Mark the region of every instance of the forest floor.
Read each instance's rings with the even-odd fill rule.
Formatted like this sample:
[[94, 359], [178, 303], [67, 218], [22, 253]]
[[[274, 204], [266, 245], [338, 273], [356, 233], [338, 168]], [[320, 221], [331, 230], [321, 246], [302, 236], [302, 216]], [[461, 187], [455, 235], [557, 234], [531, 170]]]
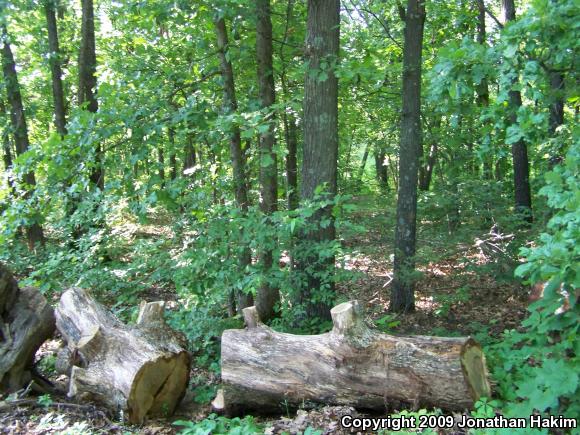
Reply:
[[[528, 302], [526, 289], [513, 281], [505, 278], [506, 273], [500, 261], [494, 265], [476, 246], [476, 236], [472, 233], [451, 239], [447, 233], [434, 237], [434, 230], [423, 224], [418, 235], [418, 268], [422, 275], [416, 287], [416, 312], [396, 317], [388, 312], [389, 296], [392, 267], [393, 216], [383, 213], [371, 204], [364, 203], [355, 214], [356, 220], [362, 223], [367, 230], [344, 240], [344, 245], [352, 250], [345, 258], [344, 266], [358, 273], [355, 281], [339, 285], [338, 290], [346, 299], [358, 299], [365, 307], [368, 321], [384, 332], [398, 335], [409, 334], [452, 336], [472, 335], [484, 345], [500, 335], [504, 330], [517, 328], [526, 313]], [[152, 420], [139, 427], [125, 425], [99, 405], [81, 401], [71, 402], [65, 395], [66, 378], [49, 373], [48, 377], [62, 393], [35, 398], [27, 391], [20, 393], [21, 401], [0, 401], [0, 433], [23, 433], [38, 434], [53, 433], [72, 434], [119, 433], [164, 434], [176, 433], [178, 428], [172, 424], [177, 420], [197, 421], [207, 417], [211, 411], [208, 403], [200, 404], [194, 400], [194, 389], [208, 383], [217, 384], [220, 380], [206, 369], [193, 368], [192, 376], [193, 382], [176, 415], [169, 419]], [[301, 433], [309, 427], [320, 430], [322, 434], [346, 433], [338, 423], [340, 415], [357, 411], [342, 407], [323, 407], [275, 417], [256, 417], [257, 421], [266, 427], [266, 433]], [[170, 289], [152, 288], [138, 296], [147, 300], [176, 300], [177, 296]], [[42, 360], [53, 358], [62, 342], [57, 337], [44, 344], [37, 355], [42, 369]], [[168, 232], [163, 226], [150, 225], [142, 229], [144, 234], [162, 236]], [[460, 431], [440, 429], [430, 433], [460, 434]]]

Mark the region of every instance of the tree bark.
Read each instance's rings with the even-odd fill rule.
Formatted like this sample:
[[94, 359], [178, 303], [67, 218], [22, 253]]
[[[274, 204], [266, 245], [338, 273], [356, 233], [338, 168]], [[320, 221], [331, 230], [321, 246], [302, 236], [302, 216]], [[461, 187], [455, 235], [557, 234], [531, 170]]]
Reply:
[[435, 131], [431, 130], [431, 143], [427, 157], [424, 163], [420, 168], [419, 173], [419, 189], [423, 191], [428, 191], [430, 188], [434, 167], [436, 163], [438, 147], [439, 133], [441, 126], [441, 117], [438, 115], [434, 122]]
[[165, 184], [165, 161], [164, 152], [162, 148], [162, 145], [160, 144], [157, 149], [158, 153], [158, 162], [159, 168], [158, 175], [160, 179], [161, 187], [164, 188]]
[[[303, 201], [314, 200], [316, 188], [323, 188], [330, 199], [334, 199], [337, 191], [338, 128], [338, 79], [334, 71], [338, 62], [340, 25], [340, 0], [308, 0], [307, 32], [305, 53], [308, 69], [305, 75], [304, 96], [304, 136], [301, 197]], [[298, 251], [308, 251], [308, 244], [328, 242], [336, 238], [331, 206], [317, 212], [309, 222], [314, 228], [301, 234], [297, 255], [294, 256], [297, 266], [305, 276], [306, 285], [300, 289], [300, 303], [304, 305], [308, 317], [329, 318], [334, 295], [334, 287], [332, 279], [323, 282], [319, 275], [333, 274], [334, 264], [334, 256], [320, 259], [316, 254], [305, 254]], [[331, 222], [324, 228], [320, 223]]]
[[564, 86], [564, 77], [562, 73], [556, 72], [551, 72], [549, 76], [553, 102], [550, 106], [550, 133], [554, 135], [558, 127], [564, 123], [564, 100], [563, 96]]
[[[487, 46], [486, 39], [486, 24], [485, 22], [486, 12], [484, 0], [477, 0], [478, 11], [477, 32], [477, 42], [484, 47]], [[487, 78], [483, 77], [480, 83], [476, 86], [477, 102], [480, 107], [485, 108], [489, 106], [489, 84]], [[493, 155], [485, 155], [483, 163], [483, 178], [490, 181], [493, 177]]]
[[394, 274], [391, 294], [390, 309], [395, 312], [406, 312], [414, 310], [414, 291], [413, 274], [415, 267], [417, 195], [418, 167], [422, 147], [421, 112], [421, 72], [422, 48], [425, 14], [424, 0], [408, 0], [405, 21], [403, 63], [402, 110], [401, 131], [399, 161], [399, 179], [395, 237]]
[[[261, 196], [260, 209], [267, 216], [277, 211], [277, 156], [274, 150], [275, 134], [274, 113], [272, 108], [275, 102], [275, 91], [273, 66], [272, 29], [270, 5], [270, 0], [256, 0], [255, 4], [257, 17], [256, 34], [256, 48], [258, 69], [257, 73], [258, 81], [260, 105], [262, 109], [268, 116], [269, 127], [267, 131], [259, 135], [260, 167], [260, 192]], [[279, 289], [273, 286], [265, 279], [257, 290], [256, 301], [256, 307], [262, 319], [266, 322], [275, 316], [275, 306], [280, 300]], [[268, 276], [273, 264], [273, 256], [271, 248], [262, 249], [260, 261], [264, 276]]]
[[[12, 51], [8, 41], [9, 39], [6, 25], [1, 25], [1, 33], [3, 41], [2, 56], [2, 66], [7, 96], [10, 107], [10, 116], [17, 156], [27, 152], [29, 148], [29, 140], [26, 119], [16, 70], [16, 66]], [[39, 217], [37, 213], [32, 216], [33, 222], [26, 227], [26, 235], [29, 249], [34, 250], [37, 244], [44, 245], [45, 242], [43, 230], [40, 224], [36, 221]], [[26, 195], [28, 198], [32, 195], [35, 189], [36, 183], [34, 172], [30, 171], [24, 175], [24, 179]], [[0, 7], [0, 16], [4, 11], [4, 7]]]
[[59, 135], [63, 137], [67, 134], [66, 123], [66, 115], [64, 99], [64, 94], [62, 80], [61, 57], [58, 35], [58, 31], [56, 17], [56, 0], [45, 0], [44, 8], [47, 24], [49, 48], [49, 61], [51, 69], [52, 81], [52, 88], [54, 108], [55, 122], [56, 129]]
[[52, 336], [55, 328], [55, 321], [53, 309], [41, 293], [36, 289], [30, 287], [19, 289], [17, 283], [8, 269], [0, 264], [0, 391], [16, 391], [26, 386], [33, 377], [33, 366], [35, 353], [45, 340]]
[[[525, 223], [528, 224], [532, 223], [533, 219], [530, 184], [529, 179], [529, 165], [527, 147], [526, 141], [522, 138], [513, 143], [511, 149], [513, 162], [515, 201], [515, 212], [522, 215]], [[517, 125], [517, 111], [522, 105], [522, 100], [520, 91], [514, 90], [509, 90], [509, 111], [508, 120], [511, 125]], [[502, 0], [502, 4], [504, 12], [504, 20], [506, 24], [516, 20], [516, 10], [514, 0]], [[513, 80], [512, 85], [518, 82], [516, 70], [516, 76]]]
[[295, 210], [299, 204], [298, 179], [297, 154], [297, 130], [298, 130], [295, 117], [291, 114], [284, 113], [285, 136], [288, 153], [286, 159], [287, 191], [287, 202], [288, 210]]
[[[237, 103], [235, 91], [234, 78], [232, 65], [226, 54], [228, 50], [228, 36], [224, 18], [219, 18], [215, 23], [217, 39], [218, 53], [219, 58], [224, 90], [223, 103], [223, 110], [225, 114], [229, 114], [234, 113], [237, 109]], [[232, 161], [233, 171], [234, 193], [236, 202], [242, 213], [246, 214], [248, 210], [248, 199], [246, 179], [246, 172], [241, 144], [241, 139], [239, 126], [233, 125], [230, 131], [230, 152]], [[238, 302], [238, 311], [253, 304], [253, 300], [252, 295], [244, 292], [238, 292], [237, 296]], [[251, 263], [251, 251], [246, 247], [240, 255], [239, 262], [240, 271], [244, 271]]]
[[491, 395], [484, 355], [479, 344], [470, 338], [445, 338], [421, 336], [409, 337], [394, 337], [371, 330], [363, 322], [356, 300], [333, 307], [331, 313], [334, 326], [331, 332], [319, 335], [295, 335], [277, 332], [262, 324], [253, 307], [244, 309], [247, 330], [224, 330], [221, 343], [223, 389], [218, 402], [213, 404], [231, 415], [251, 410], [277, 410], [285, 405], [298, 406], [307, 401], [350, 406], [383, 411], [388, 406], [395, 409], [404, 404], [410, 404], [416, 407], [435, 407], [452, 410], [471, 408], [480, 397]]
[[170, 178], [173, 182], [177, 177], [177, 162], [176, 158], [175, 137], [175, 132], [173, 128], [169, 126], [168, 131], [168, 136], [171, 149], [170, 158], [170, 165], [171, 169], [170, 174]]
[[389, 192], [388, 168], [385, 161], [386, 156], [386, 152], [383, 150], [377, 150], [375, 146], [374, 154], [376, 177], [378, 182], [382, 189]]
[[[11, 171], [13, 164], [13, 159], [12, 154], [10, 136], [9, 131], [9, 117], [6, 111], [6, 108], [3, 100], [3, 96], [0, 96], [0, 115], [3, 119], [4, 128], [2, 130], [2, 136], [3, 158], [4, 168], [5, 172]], [[8, 178], [8, 184], [10, 188], [10, 194], [15, 196], [15, 188], [14, 181], [11, 174]]]
[[[79, 73], [78, 102], [79, 106], [86, 104], [87, 110], [92, 113], [97, 113], [98, 109], [98, 102], [96, 96], [97, 81], [96, 76], [96, 55], [93, 0], [81, 0], [82, 10], [81, 35], [81, 43], [79, 55]], [[102, 192], [104, 189], [104, 179], [103, 152], [101, 144], [99, 140], [96, 146], [94, 167], [90, 175], [90, 180], [93, 186], [99, 188]]]
[[[282, 116], [283, 120], [285, 140], [287, 148], [286, 167], [286, 188], [287, 206], [288, 210], [295, 210], [299, 204], [298, 178], [297, 157], [297, 152], [298, 136], [297, 131], [296, 118], [290, 107], [287, 107]], [[288, 0], [286, 10], [286, 17], [284, 37], [280, 49], [280, 60], [282, 65], [280, 75], [281, 85], [284, 97], [286, 101], [290, 100], [290, 95], [286, 71], [287, 65], [284, 55], [284, 49], [288, 39], [294, 7], [294, 0]]]
[[364, 151], [363, 156], [359, 170], [359, 172], [357, 178], [359, 183], [361, 183], [364, 175], [364, 172], [368, 158], [370, 150], [370, 141], [366, 146]]
[[56, 311], [56, 324], [67, 344], [66, 359], [60, 355], [59, 360], [68, 360], [68, 364], [59, 364], [59, 370], [69, 373], [69, 398], [82, 393], [88, 393], [115, 410], [123, 410], [130, 423], [141, 424], [146, 416], [171, 415], [184, 395], [188, 383], [191, 358], [185, 348], [185, 338], [168, 327], [163, 317], [164, 302], [141, 303], [137, 324], [133, 328], [123, 324], [94, 300], [83, 289], [71, 288], [63, 294]]

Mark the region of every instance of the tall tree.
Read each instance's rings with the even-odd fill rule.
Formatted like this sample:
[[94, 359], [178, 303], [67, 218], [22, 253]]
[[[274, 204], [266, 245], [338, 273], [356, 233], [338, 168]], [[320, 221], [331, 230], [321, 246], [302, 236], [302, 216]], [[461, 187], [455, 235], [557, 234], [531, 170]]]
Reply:
[[441, 116], [437, 115], [433, 123], [433, 127], [431, 129], [431, 142], [429, 147], [429, 151], [422, 166], [419, 168], [419, 189], [423, 191], [428, 191], [430, 188], [433, 172], [437, 159], [439, 133], [441, 122]]
[[[98, 112], [98, 102], [96, 96], [97, 79], [96, 76], [96, 56], [95, 37], [94, 14], [93, 0], [81, 0], [82, 11], [81, 34], [81, 44], [79, 54], [79, 75], [78, 98], [78, 105], [86, 105], [87, 110], [93, 113]], [[101, 191], [104, 190], [104, 181], [103, 150], [100, 141], [97, 141], [95, 153], [96, 159], [90, 178], [92, 185], [98, 187]]]
[[[232, 65], [228, 55], [229, 44], [227, 30], [224, 17], [215, 20], [215, 26], [217, 38], [217, 45], [221, 71], [223, 82], [223, 110], [225, 114], [233, 114], [237, 109], [237, 102], [235, 88], [234, 77]], [[238, 125], [233, 125], [230, 129], [229, 138], [230, 152], [232, 161], [233, 173], [234, 193], [237, 206], [241, 209], [244, 214], [248, 212], [248, 197], [246, 179], [246, 172], [241, 141], [240, 129]], [[244, 292], [239, 292], [237, 296], [238, 311], [253, 304], [253, 299], [251, 295]], [[245, 248], [240, 255], [239, 262], [239, 266], [242, 271], [246, 269], [251, 263], [251, 252], [249, 248]]]
[[[478, 13], [477, 28], [477, 42], [484, 47], [486, 46], [486, 9], [484, 0], [477, 0]], [[477, 101], [478, 105], [485, 108], [489, 106], [489, 84], [486, 76], [484, 76], [476, 87]], [[492, 167], [492, 156], [484, 156], [483, 169], [483, 174], [485, 179], [491, 179], [493, 170]]]
[[[260, 190], [261, 198], [260, 207], [263, 213], [270, 215], [277, 210], [277, 157], [274, 151], [275, 134], [272, 109], [275, 102], [275, 94], [273, 66], [272, 30], [270, 0], [256, 0], [256, 41], [257, 69], [260, 104], [262, 109], [267, 113], [269, 125], [268, 130], [260, 134], [259, 139], [260, 161]], [[256, 308], [261, 318], [266, 321], [275, 316], [275, 304], [279, 301], [279, 290], [267, 282], [263, 282], [257, 291]], [[265, 249], [261, 254], [261, 268], [266, 273], [272, 268], [273, 262], [272, 249]]]
[[[1, 37], [3, 42], [2, 55], [2, 66], [7, 97], [10, 108], [10, 116], [15, 146], [17, 155], [21, 155], [28, 151], [29, 147], [29, 141], [27, 125], [25, 115], [16, 68], [14, 57], [9, 42], [8, 32], [5, 24], [1, 24]], [[33, 213], [33, 222], [26, 227], [26, 233], [29, 249], [33, 250], [37, 244], [44, 245], [44, 234], [41, 225], [36, 221], [38, 216]], [[26, 196], [30, 197], [35, 189], [36, 183], [34, 172], [28, 171], [24, 176]], [[4, 4], [0, 2], [0, 15], [4, 14]]]
[[[304, 136], [301, 197], [303, 201], [314, 199], [317, 188], [323, 187], [331, 199], [335, 197], [337, 190], [338, 125], [338, 77], [334, 74], [339, 52], [340, 18], [340, 0], [309, 0], [307, 4], [307, 31], [305, 53], [308, 70], [305, 75], [304, 94]], [[329, 318], [331, 300], [320, 298], [323, 269], [334, 266], [334, 257], [321, 261], [314, 259], [299, 259], [299, 267], [306, 276], [306, 285], [301, 290], [300, 298], [308, 316], [315, 317]], [[330, 207], [326, 207], [314, 215], [311, 223], [315, 228], [300, 235], [303, 243], [326, 242], [335, 239], [335, 230]], [[334, 290], [332, 283], [327, 283], [332, 294]]]
[[414, 310], [414, 285], [412, 276], [415, 266], [417, 195], [418, 169], [422, 146], [421, 109], [421, 83], [422, 49], [425, 15], [425, 7], [424, 0], [408, 0], [406, 11], [403, 15], [405, 23], [404, 38], [402, 89], [402, 113], [400, 139], [398, 196], [396, 218], [394, 268], [394, 274], [391, 295], [391, 302], [390, 309], [395, 312], [406, 312]]
[[58, 31], [56, 17], [56, 4], [57, 0], [45, 0], [44, 6], [48, 32], [49, 52], [49, 61], [51, 69], [52, 81], [52, 87], [54, 110], [55, 120], [54, 120], [57, 131], [61, 137], [67, 135], [66, 122], [66, 116], [62, 78], [61, 55], [59, 44]]
[[[516, 213], [522, 213], [526, 222], [531, 223], [533, 219], [532, 209], [531, 194], [529, 178], [529, 166], [527, 145], [523, 137], [512, 144], [511, 150], [513, 162], [515, 201], [515, 207]], [[517, 111], [523, 105], [520, 90], [510, 89], [509, 94], [509, 122], [512, 126], [517, 124]], [[514, 0], [502, 0], [502, 6], [504, 14], [504, 20], [506, 24], [516, 20], [516, 9]], [[512, 81], [512, 87], [518, 82], [518, 74], [517, 69], [511, 72], [515, 75]]]
[[[3, 156], [4, 170], [7, 171], [12, 168], [13, 161], [10, 138], [10, 130], [8, 126], [9, 122], [3, 97], [0, 94], [0, 118], [2, 121], [3, 126], [2, 131], [2, 142]], [[15, 194], [15, 187], [12, 179], [8, 179], [8, 183], [10, 187], [11, 194]]]
[[[287, 148], [286, 165], [286, 176], [287, 206], [289, 210], [293, 210], [297, 208], [299, 203], [298, 190], [297, 145], [297, 130], [296, 119], [292, 111], [287, 108], [282, 115], [282, 119], [284, 127], [284, 135]], [[291, 22], [293, 14], [294, 4], [294, 0], [288, 0], [287, 5], [284, 35], [280, 49], [279, 57], [282, 64], [280, 74], [281, 85], [284, 98], [289, 100], [289, 89], [287, 73], [287, 63], [285, 58], [284, 51], [288, 41]]]

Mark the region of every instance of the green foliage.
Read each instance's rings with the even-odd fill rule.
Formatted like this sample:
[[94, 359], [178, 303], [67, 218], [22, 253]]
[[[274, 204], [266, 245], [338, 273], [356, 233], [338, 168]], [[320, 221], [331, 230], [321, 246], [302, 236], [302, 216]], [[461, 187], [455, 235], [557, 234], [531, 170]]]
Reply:
[[227, 329], [238, 329], [243, 327], [243, 323], [241, 319], [237, 318], [226, 318], [224, 309], [219, 310], [218, 307], [204, 306], [197, 306], [190, 302], [186, 302], [176, 311], [172, 311], [168, 313], [167, 320], [169, 325], [185, 334], [192, 352], [196, 357], [195, 362], [197, 366], [207, 367], [216, 372], [219, 372], [219, 342], [222, 332]]
[[543, 297], [530, 306], [530, 316], [523, 322], [524, 332], [505, 331], [503, 341], [489, 348], [490, 362], [502, 399], [506, 402], [501, 410], [507, 416], [526, 417], [535, 412], [576, 417], [580, 414], [580, 335], [580, 306], [577, 302], [580, 275], [578, 268], [580, 232], [579, 219], [580, 153], [577, 147], [572, 147], [568, 153], [565, 162], [546, 175], [547, 185], [541, 190], [554, 210], [545, 232], [540, 235], [535, 247], [521, 249], [528, 261], [517, 268], [516, 273], [531, 283], [546, 281]]
[[400, 324], [400, 320], [397, 320], [398, 315], [394, 314], [388, 314], [381, 317], [374, 322], [380, 330], [387, 333], [397, 328]]
[[467, 302], [470, 298], [470, 294], [471, 290], [469, 286], [465, 285], [460, 287], [452, 294], [447, 295], [445, 294], [440, 295], [436, 295], [434, 299], [439, 304], [439, 308], [436, 309], [436, 314], [445, 317], [449, 312], [453, 305], [459, 304]]
[[45, 408], [46, 408], [50, 407], [53, 403], [53, 401], [49, 393], [38, 397], [37, 401], [39, 405]]
[[182, 427], [178, 434], [185, 435], [251, 435], [263, 433], [263, 428], [254, 421], [253, 417], [247, 416], [242, 419], [238, 417], [231, 419], [211, 413], [207, 418], [197, 422], [179, 420], [172, 423], [176, 426]]

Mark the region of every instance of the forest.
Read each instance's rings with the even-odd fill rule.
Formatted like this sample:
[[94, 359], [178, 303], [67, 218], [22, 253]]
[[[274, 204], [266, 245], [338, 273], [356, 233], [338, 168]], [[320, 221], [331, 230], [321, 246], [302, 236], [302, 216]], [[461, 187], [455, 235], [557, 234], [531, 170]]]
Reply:
[[576, 0], [0, 0], [0, 138], [0, 434], [304, 434], [580, 434], [580, 91], [580, 3]]

